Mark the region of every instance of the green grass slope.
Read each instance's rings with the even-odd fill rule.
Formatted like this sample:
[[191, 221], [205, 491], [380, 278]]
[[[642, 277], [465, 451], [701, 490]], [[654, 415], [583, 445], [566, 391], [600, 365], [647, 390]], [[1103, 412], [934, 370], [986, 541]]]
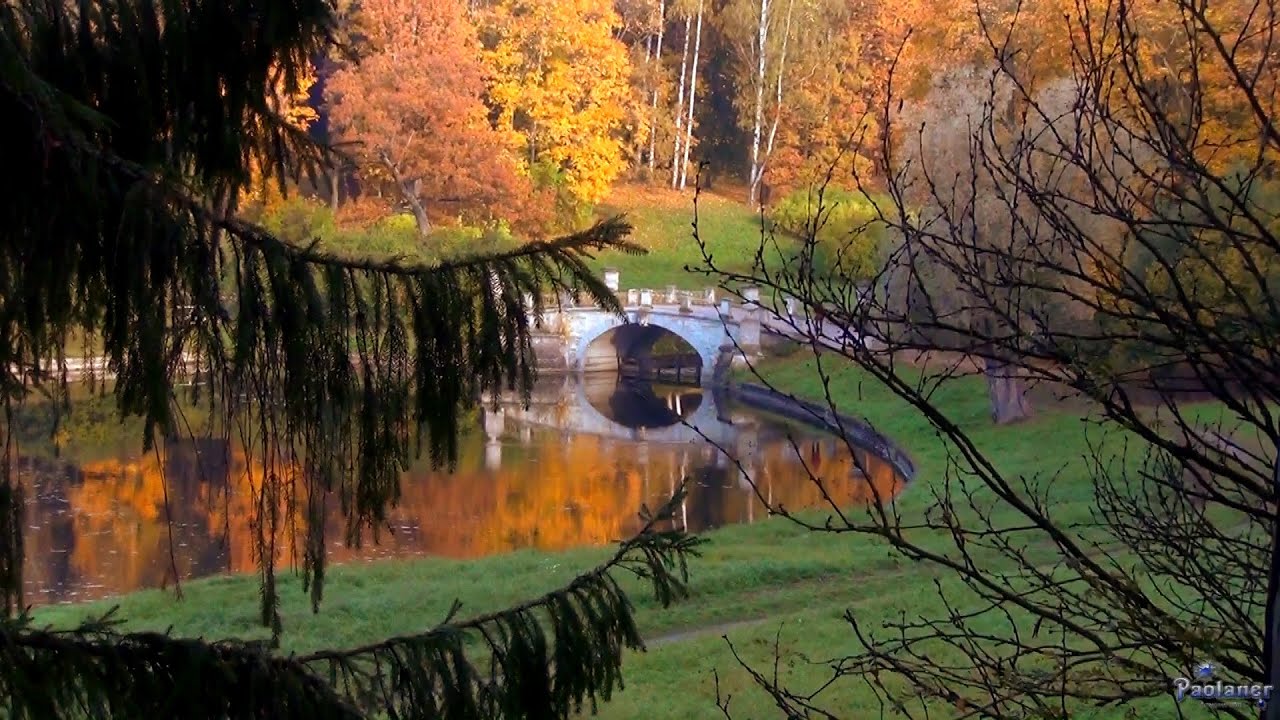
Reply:
[[[624, 214], [634, 227], [631, 239], [650, 252], [643, 257], [616, 252], [602, 253], [592, 265], [601, 270], [609, 266], [620, 270], [620, 287], [660, 289], [672, 284], [682, 289], [696, 290], [716, 285], [715, 280], [699, 273], [686, 272], [686, 267], [701, 267], [703, 263], [701, 252], [693, 236], [694, 204], [692, 190], [682, 193], [638, 186], [622, 186], [596, 211], [602, 216]], [[728, 270], [744, 270], [749, 268], [760, 243], [760, 216], [738, 201], [710, 193], [703, 193], [698, 202], [699, 233], [718, 266]]]

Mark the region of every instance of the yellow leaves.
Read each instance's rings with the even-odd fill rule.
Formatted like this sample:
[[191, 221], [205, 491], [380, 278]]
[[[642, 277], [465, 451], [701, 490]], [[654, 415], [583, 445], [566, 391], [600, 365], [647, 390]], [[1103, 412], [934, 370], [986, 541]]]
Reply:
[[593, 204], [603, 199], [610, 185], [622, 171], [625, 161], [621, 138], [632, 93], [630, 60], [625, 46], [613, 36], [621, 20], [607, 0], [569, 0], [553, 3], [530, 0], [503, 0], [495, 4], [486, 17], [484, 37], [489, 38], [484, 56], [490, 75], [489, 101], [495, 106], [499, 130], [518, 144], [518, 150], [533, 163], [551, 163], [562, 171], [567, 192], [580, 203]]
[[276, 93], [270, 100], [275, 110], [293, 127], [305, 131], [318, 119], [318, 113], [309, 103], [311, 92], [316, 80], [314, 72], [309, 66], [307, 72], [299, 81], [297, 90], [290, 94], [284, 84], [284, 78], [278, 78], [276, 82]]
[[[267, 105], [291, 126], [302, 131], [307, 131], [318, 118], [318, 113], [310, 104], [310, 95], [316, 80], [313, 69], [308, 67], [305, 75], [298, 79], [296, 91], [289, 92], [284, 76], [280, 73], [276, 73], [273, 94], [267, 98]], [[261, 158], [250, 157], [250, 182], [240, 198], [241, 203], [258, 203], [267, 209], [283, 200], [280, 189], [272, 178], [265, 177], [262, 168], [263, 162]]]

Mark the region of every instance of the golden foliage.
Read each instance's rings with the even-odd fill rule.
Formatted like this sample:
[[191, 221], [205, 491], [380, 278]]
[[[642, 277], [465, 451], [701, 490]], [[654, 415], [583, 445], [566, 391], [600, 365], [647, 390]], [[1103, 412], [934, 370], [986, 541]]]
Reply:
[[625, 46], [614, 37], [621, 22], [611, 3], [604, 0], [568, 0], [548, 3], [539, 0], [500, 0], [483, 16], [486, 49], [484, 57], [491, 74], [489, 100], [497, 111], [497, 127], [527, 158], [530, 164], [547, 163], [562, 173], [567, 191], [580, 203], [593, 204], [603, 199], [625, 165], [622, 137], [628, 117], [627, 108], [634, 99], [629, 55]]

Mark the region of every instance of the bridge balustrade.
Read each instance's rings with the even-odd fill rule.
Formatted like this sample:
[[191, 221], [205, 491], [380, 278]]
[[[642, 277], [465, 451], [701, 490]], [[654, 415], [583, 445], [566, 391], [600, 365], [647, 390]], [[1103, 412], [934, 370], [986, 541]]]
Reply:
[[[730, 301], [726, 298], [718, 298], [716, 288], [710, 287], [697, 291], [679, 289], [676, 285], [669, 284], [662, 290], [647, 288], [629, 288], [623, 291], [619, 289], [620, 274], [617, 270], [606, 269], [604, 274], [606, 285], [619, 299], [625, 307], [650, 306], [677, 306], [682, 310], [691, 311], [695, 306], [716, 307]], [[579, 292], [546, 292], [538, 298], [544, 308], [567, 308], [584, 307], [590, 304]], [[755, 306], [754, 301], [758, 299], [758, 290], [749, 288], [744, 291], [744, 307], [751, 308]], [[527, 293], [524, 298], [527, 307], [534, 307], [534, 298]]]

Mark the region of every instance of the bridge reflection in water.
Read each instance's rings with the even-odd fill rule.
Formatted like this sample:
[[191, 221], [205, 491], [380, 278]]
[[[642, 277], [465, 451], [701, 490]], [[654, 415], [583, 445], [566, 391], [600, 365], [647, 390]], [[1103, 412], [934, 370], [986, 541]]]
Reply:
[[[711, 393], [694, 388], [621, 383], [610, 377], [560, 380], [537, 387], [528, 410], [507, 398], [485, 414], [483, 431], [464, 438], [458, 470], [451, 474], [421, 466], [405, 475], [402, 496], [378, 542], [354, 549], [341, 546], [342, 519], [330, 517], [331, 558], [336, 562], [423, 555], [469, 558], [525, 548], [554, 549], [612, 543], [638, 528], [637, 511], [643, 502], [653, 507], [671, 494], [682, 477], [692, 479], [691, 491], [674, 524], [691, 531], [763, 519], [768, 512], [746, 478], [749, 472], [767, 502], [793, 509], [823, 504], [822, 495], [806, 474], [802, 461], [822, 477], [830, 495], [848, 506], [893, 496], [903, 485], [888, 463], [862, 452], [856, 459], [833, 437], [784, 427], [744, 408], [720, 407]], [[253, 570], [252, 501], [245, 485], [246, 458], [234, 444], [220, 440], [170, 442], [160, 457], [139, 453], [133, 437], [120, 439], [112, 455], [58, 460], [28, 456], [21, 464], [28, 490], [25, 582], [28, 602], [38, 604], [81, 600], [163, 585], [171, 574], [165, 518], [172, 517], [176, 570], [184, 578]], [[681, 421], [688, 421], [738, 460], [731, 461]], [[296, 556], [293, 537], [279, 544], [282, 563]], [[792, 434], [803, 456], [798, 458], [786, 436]], [[165, 510], [165, 482], [172, 516]]]

